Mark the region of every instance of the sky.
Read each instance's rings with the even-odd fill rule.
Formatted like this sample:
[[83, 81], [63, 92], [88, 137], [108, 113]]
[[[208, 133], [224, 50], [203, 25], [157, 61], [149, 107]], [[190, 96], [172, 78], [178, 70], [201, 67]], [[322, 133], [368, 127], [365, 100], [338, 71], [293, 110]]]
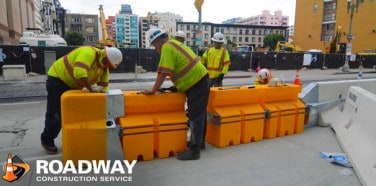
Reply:
[[[194, 4], [195, 0], [59, 0], [62, 6], [71, 13], [94, 14], [99, 15], [99, 5], [102, 4], [106, 18], [109, 16], [114, 15], [120, 10], [122, 4], [130, 4], [133, 12], [139, 16], [146, 16], [148, 12], [154, 13], [155, 12], [163, 13], [168, 12], [178, 14], [182, 16], [184, 22], [198, 22], [198, 12]], [[289, 25], [293, 25], [295, 17], [295, 8], [296, 0], [232, 0], [228, 1], [220, 0], [204, 0], [202, 7], [202, 22], [220, 23], [228, 19], [238, 17], [246, 18], [249, 17], [262, 14], [262, 10], [269, 10], [273, 16], [276, 10], [281, 10], [283, 16], [289, 16]]]

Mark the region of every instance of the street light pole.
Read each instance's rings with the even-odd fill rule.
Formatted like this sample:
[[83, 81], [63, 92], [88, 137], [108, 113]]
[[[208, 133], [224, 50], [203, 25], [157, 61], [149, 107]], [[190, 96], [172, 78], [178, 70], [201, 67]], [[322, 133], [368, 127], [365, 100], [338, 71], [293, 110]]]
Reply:
[[347, 0], [347, 4], [348, 14], [350, 15], [349, 30], [347, 37], [348, 42], [347, 43], [346, 50], [346, 54], [345, 63], [342, 68], [342, 71], [347, 72], [349, 72], [349, 63], [352, 52], [352, 45], [351, 41], [355, 38], [354, 37], [352, 34], [352, 25], [354, 14], [354, 10], [358, 11], [358, 8], [361, 2], [362, 4], [363, 0], [356, 0], [356, 4], [354, 1], [355, 0]]

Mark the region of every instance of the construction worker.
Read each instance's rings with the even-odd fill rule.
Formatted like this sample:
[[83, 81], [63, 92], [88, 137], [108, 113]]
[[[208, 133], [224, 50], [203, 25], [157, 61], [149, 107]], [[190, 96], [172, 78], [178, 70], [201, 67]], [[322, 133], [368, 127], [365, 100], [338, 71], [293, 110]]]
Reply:
[[214, 47], [210, 47], [208, 50], [204, 52], [202, 56], [201, 61], [206, 67], [208, 71], [211, 82], [211, 86], [218, 87], [223, 85], [222, 81], [224, 76], [228, 71], [230, 63], [231, 65], [229, 52], [223, 47], [224, 41], [224, 37], [222, 33], [218, 32], [214, 34], [212, 39], [211, 39], [214, 43]]
[[47, 108], [45, 118], [45, 125], [44, 130], [41, 134], [41, 144], [48, 154], [55, 154], [59, 152], [55, 145], [54, 140], [58, 135], [61, 129], [61, 112], [60, 105], [61, 107], [60, 97], [65, 92], [72, 89], [81, 89], [85, 88], [91, 92], [99, 92], [108, 90], [109, 76], [109, 68], [114, 69], [120, 64], [123, 58], [122, 52], [118, 49], [114, 47], [105, 47], [104, 49], [100, 49], [89, 46], [83, 46], [73, 50], [71, 52], [55, 61], [49, 69], [46, 83], [47, 93]]
[[186, 39], [185, 34], [183, 31], [179, 30], [180, 31], [177, 31], [175, 35], [175, 39], [181, 42], [182, 43], [184, 43]]
[[268, 84], [270, 79], [272, 78], [271, 71], [269, 69], [263, 68], [264, 69], [260, 69], [257, 73], [257, 77], [254, 83], [254, 85], [261, 85]]
[[177, 159], [182, 160], [196, 160], [200, 158], [200, 147], [203, 142], [203, 131], [206, 124], [205, 121], [207, 115], [206, 113], [206, 109], [208, 101], [210, 86], [209, 87], [210, 82], [207, 71], [202, 63], [199, 62], [199, 59], [191, 49], [182, 43], [174, 39], [169, 39], [167, 34], [162, 29], [155, 29], [150, 32], [149, 40], [151, 44], [160, 55], [160, 59], [157, 71], [157, 77], [153, 87], [151, 90], [144, 90], [143, 93], [147, 95], [154, 95], [160, 88], [167, 76], [169, 76], [178, 92], [185, 93], [187, 98], [187, 104], [188, 108], [187, 113], [191, 130], [190, 144], [188, 146], [188, 150], [177, 154]]

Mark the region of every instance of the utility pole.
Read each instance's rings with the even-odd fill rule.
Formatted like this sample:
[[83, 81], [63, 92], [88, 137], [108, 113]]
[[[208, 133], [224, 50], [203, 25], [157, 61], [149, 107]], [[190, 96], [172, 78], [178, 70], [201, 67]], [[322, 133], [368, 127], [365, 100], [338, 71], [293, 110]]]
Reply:
[[349, 30], [347, 37], [348, 43], [347, 41], [346, 50], [346, 54], [345, 63], [342, 68], [342, 71], [347, 72], [349, 72], [349, 64], [350, 58], [352, 54], [352, 45], [351, 41], [355, 38], [354, 37], [352, 34], [352, 25], [354, 14], [354, 9], [357, 13], [359, 5], [364, 1], [362, 0], [356, 0], [356, 2], [353, 1], [355, 0], [347, 0], [347, 4], [348, 14], [350, 15]]
[[199, 49], [201, 49], [202, 43], [202, 24], [201, 17], [202, 13], [201, 10], [202, 10], [201, 8], [204, 2], [204, 0], [195, 0], [194, 4], [198, 12], [198, 17], [199, 15], [198, 22], [198, 29], [196, 33], [196, 39], [195, 39], [197, 47], [198, 47], [197, 50], [197, 56], [198, 54]]

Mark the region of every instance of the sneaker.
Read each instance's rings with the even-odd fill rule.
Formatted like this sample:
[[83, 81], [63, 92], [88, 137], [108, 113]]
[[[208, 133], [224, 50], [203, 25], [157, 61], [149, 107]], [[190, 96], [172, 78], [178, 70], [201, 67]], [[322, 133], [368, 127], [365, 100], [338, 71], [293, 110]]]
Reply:
[[195, 154], [188, 150], [186, 150], [186, 151], [178, 153], [177, 155], [177, 159], [182, 160], [198, 160], [200, 157], [200, 153], [195, 153]]
[[58, 149], [55, 145], [53, 141], [51, 142], [43, 142], [43, 140], [41, 144], [42, 146], [48, 154], [56, 154], [58, 153]]

